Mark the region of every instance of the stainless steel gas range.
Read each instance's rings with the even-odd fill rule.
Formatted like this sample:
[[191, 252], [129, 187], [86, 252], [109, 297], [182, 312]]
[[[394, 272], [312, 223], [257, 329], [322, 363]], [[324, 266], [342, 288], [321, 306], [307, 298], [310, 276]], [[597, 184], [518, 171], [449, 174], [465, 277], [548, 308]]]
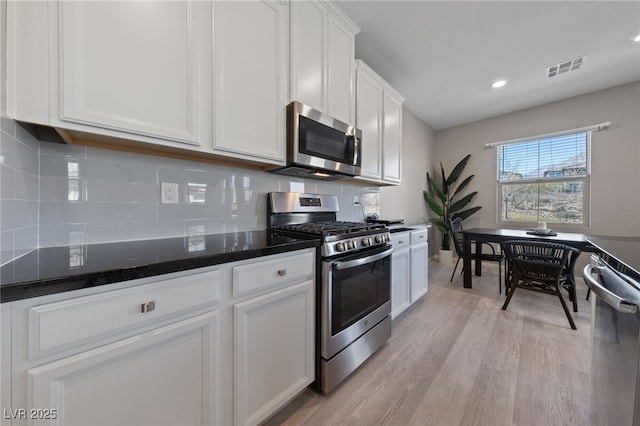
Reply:
[[320, 266], [317, 279], [317, 312], [318, 324], [317, 328], [318, 388], [325, 393], [329, 393], [385, 343], [391, 335], [391, 248], [389, 229], [383, 224], [337, 221], [338, 204], [337, 197], [333, 195], [273, 192], [268, 194], [268, 222], [270, 230], [279, 234], [300, 238], [314, 238], [322, 240]]

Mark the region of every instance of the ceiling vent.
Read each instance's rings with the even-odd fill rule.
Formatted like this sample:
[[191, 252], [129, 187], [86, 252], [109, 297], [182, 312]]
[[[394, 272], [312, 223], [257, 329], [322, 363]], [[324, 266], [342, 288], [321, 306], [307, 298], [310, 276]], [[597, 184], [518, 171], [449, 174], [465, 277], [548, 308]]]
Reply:
[[577, 58], [557, 64], [548, 67], [546, 72], [547, 78], [550, 78], [573, 71], [577, 70], [583, 65], [586, 54]]

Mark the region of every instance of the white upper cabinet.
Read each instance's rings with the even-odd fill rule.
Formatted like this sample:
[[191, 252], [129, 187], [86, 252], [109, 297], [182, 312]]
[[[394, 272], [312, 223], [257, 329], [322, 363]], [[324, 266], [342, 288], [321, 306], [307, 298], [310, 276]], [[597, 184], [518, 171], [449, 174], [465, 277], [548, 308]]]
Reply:
[[[286, 150], [286, 106], [292, 100], [297, 100], [350, 125], [356, 124], [355, 34], [360, 30], [333, 2], [324, 0], [184, 1], [52, 1], [7, 1], [7, 115], [16, 120], [52, 126], [69, 142], [103, 146], [107, 148], [140, 148], [146, 152], [168, 151], [198, 157], [224, 157], [233, 161], [284, 165]], [[392, 181], [399, 172], [379, 166], [371, 176], [380, 181], [387, 174]], [[377, 163], [383, 154], [381, 144], [373, 157]], [[383, 138], [381, 126], [376, 132], [380, 142]]]
[[382, 172], [382, 95], [383, 91], [381, 86], [375, 77], [365, 69], [359, 65], [357, 71], [357, 104], [356, 125], [362, 132], [362, 154], [361, 177], [377, 180], [381, 180]]
[[331, 2], [311, 0], [291, 1], [291, 60], [290, 99], [299, 101], [349, 124], [355, 122], [354, 81], [355, 36], [360, 29]]
[[402, 107], [403, 99], [389, 90], [385, 90], [383, 97], [383, 122], [382, 137], [383, 145], [382, 178], [385, 182], [400, 183], [402, 176]]
[[195, 1], [171, 2], [97, 1], [93, 2], [8, 2], [8, 92], [7, 111], [12, 118], [53, 126], [69, 130], [148, 142], [163, 143], [176, 147], [189, 146], [193, 149], [210, 139], [210, 121], [202, 117], [210, 98], [211, 82], [201, 76], [211, 74], [211, 67], [206, 59], [212, 42], [204, 36], [211, 27], [212, 12], [210, 3]]
[[362, 130], [362, 166], [360, 179], [385, 184], [400, 184], [402, 173], [402, 105], [404, 98], [361, 60], [356, 60], [356, 126]]
[[339, 20], [330, 15], [328, 26], [327, 75], [328, 79], [327, 88], [328, 93], [327, 108], [330, 115], [349, 124], [354, 122], [355, 100], [355, 68], [354, 64], [355, 52], [354, 32]]
[[280, 1], [214, 1], [214, 71], [215, 77], [214, 152], [238, 158], [261, 161], [273, 164], [285, 164], [285, 127], [288, 79], [288, 4]]
[[327, 11], [321, 3], [314, 1], [292, 1], [291, 7], [291, 98], [320, 110], [326, 103], [325, 95], [322, 90], [325, 86], [326, 75], [324, 71], [325, 57], [323, 53], [325, 47], [324, 36]]

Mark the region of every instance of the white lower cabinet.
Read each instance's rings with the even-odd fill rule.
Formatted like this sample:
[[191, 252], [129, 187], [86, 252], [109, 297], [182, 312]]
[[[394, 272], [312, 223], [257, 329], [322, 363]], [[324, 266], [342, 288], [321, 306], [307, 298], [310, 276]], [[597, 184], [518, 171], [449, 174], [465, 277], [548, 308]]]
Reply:
[[410, 236], [411, 245], [410, 249], [411, 265], [410, 282], [411, 280], [411, 304], [428, 292], [428, 252], [427, 229], [413, 230]]
[[219, 423], [219, 383], [221, 271], [208, 269], [119, 283], [97, 289], [89, 289], [13, 302], [11, 308], [12, 339], [11, 344], [12, 374], [11, 391], [12, 425], [37, 424], [78, 425], [116, 425], [149, 424], [206, 425]]
[[267, 418], [293, 398], [315, 379], [315, 248], [301, 250], [148, 278], [2, 304], [2, 340], [1, 355], [2, 425], [184, 425], [255, 424]]
[[314, 279], [315, 263], [315, 251], [308, 250], [294, 253], [284, 257], [278, 256], [246, 264], [240, 264], [232, 268], [233, 292], [233, 305], [234, 425], [257, 424], [288, 402], [315, 379], [315, 283]]
[[420, 226], [415, 229], [391, 234], [391, 243], [394, 248], [392, 259], [392, 285], [391, 298], [392, 308], [391, 317], [395, 318], [412, 304], [428, 292], [428, 250], [427, 229]]
[[11, 402], [11, 373], [12, 369], [11, 362], [11, 351], [12, 347], [11, 342], [12, 338], [11, 303], [0, 304], [0, 406], [3, 410], [3, 415], [0, 419], [0, 424], [5, 425], [10, 425], [10, 420], [6, 419], [5, 409], [15, 408]]
[[394, 249], [392, 256], [392, 283], [391, 300], [392, 308], [391, 315], [392, 319], [397, 317], [403, 311], [411, 305], [411, 283], [410, 279], [411, 275], [410, 252], [410, 232], [392, 234], [391, 243]]
[[[100, 347], [27, 370], [27, 409], [55, 413], [57, 424], [74, 425], [138, 425], [142, 424], [197, 425], [217, 424], [216, 389], [217, 312], [212, 311]], [[38, 419], [34, 424], [51, 424], [50, 419]]]
[[234, 305], [235, 375], [234, 379], [235, 391], [235, 424], [257, 424], [294, 397], [314, 380], [314, 282], [310, 280], [239, 303]]

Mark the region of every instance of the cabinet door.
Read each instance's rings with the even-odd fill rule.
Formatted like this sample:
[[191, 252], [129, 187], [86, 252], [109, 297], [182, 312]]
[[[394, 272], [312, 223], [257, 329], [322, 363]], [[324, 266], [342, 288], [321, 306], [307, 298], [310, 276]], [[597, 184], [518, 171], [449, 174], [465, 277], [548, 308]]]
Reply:
[[326, 46], [324, 41], [325, 35], [327, 10], [321, 3], [313, 1], [292, 1], [291, 6], [291, 99], [299, 101], [318, 110], [324, 111], [325, 101], [324, 87], [326, 86], [325, 59]]
[[214, 2], [214, 67], [215, 77], [214, 150], [226, 155], [262, 161], [273, 164], [284, 164], [285, 142], [285, 112], [287, 100], [288, 75], [287, 71], [288, 57], [288, 7], [280, 1], [226, 1]]
[[358, 68], [357, 73], [357, 87], [356, 126], [362, 130], [362, 153], [361, 176], [367, 178], [380, 179], [382, 171], [382, 147], [381, 128], [382, 88], [375, 78], [371, 77], [363, 68]]
[[330, 116], [349, 124], [354, 122], [353, 114], [354, 96], [353, 84], [354, 78], [354, 65], [355, 47], [354, 35], [335, 18], [330, 18], [328, 23], [327, 76], [327, 109]]
[[[0, 304], [0, 405], [3, 409], [14, 408], [17, 404], [13, 406], [11, 397], [12, 391], [11, 381], [12, 379], [11, 369], [12, 357], [12, 347], [13, 343], [12, 336], [12, 321], [11, 317], [12, 309], [12, 303], [8, 302]], [[4, 424], [11, 425], [11, 420], [7, 421], [3, 411]]]
[[392, 258], [392, 284], [391, 300], [392, 310], [391, 315], [392, 319], [397, 317], [403, 311], [410, 306], [411, 299], [410, 278], [410, 250], [406, 250], [394, 251]]
[[402, 173], [401, 163], [402, 151], [402, 102], [391, 96], [388, 91], [385, 90], [383, 104], [383, 180], [388, 182], [397, 183], [401, 183]]
[[[199, 44], [205, 40], [203, 27], [210, 26], [210, 7], [203, 2], [193, 1], [176, 2], [90, 1], [60, 2], [58, 4], [59, 47], [50, 52], [59, 62], [59, 117], [52, 117], [53, 122], [58, 118], [62, 121], [112, 130], [127, 132], [195, 145], [201, 143], [201, 98], [208, 96], [201, 83], [205, 51]], [[52, 102], [52, 114], [55, 114], [56, 102]]]
[[235, 392], [234, 405], [235, 413], [234, 424], [258, 424], [286, 403], [315, 379], [314, 370], [315, 343], [314, 332], [315, 317], [314, 310], [314, 282], [311, 280], [260, 296], [234, 305], [235, 344], [234, 349], [235, 366], [234, 371]]
[[411, 303], [413, 303], [425, 294], [428, 289], [428, 244], [420, 244], [411, 247], [410, 251], [411, 253]]
[[47, 2], [10, 1], [2, 3], [6, 10], [6, 45], [3, 44], [2, 49], [6, 49], [6, 114], [13, 119], [36, 123], [49, 124], [50, 117], [49, 100], [50, 85], [56, 82], [50, 82], [49, 74], [48, 17]]
[[[203, 425], [218, 424], [218, 390], [215, 385], [218, 380], [218, 316], [217, 312], [209, 312], [164, 327], [37, 367], [27, 371], [28, 385], [27, 413], [31, 409], [52, 408], [55, 412], [57, 424], [152, 425], [158, 424], [177, 425]], [[36, 424], [51, 424], [51, 420], [42, 420]]]

